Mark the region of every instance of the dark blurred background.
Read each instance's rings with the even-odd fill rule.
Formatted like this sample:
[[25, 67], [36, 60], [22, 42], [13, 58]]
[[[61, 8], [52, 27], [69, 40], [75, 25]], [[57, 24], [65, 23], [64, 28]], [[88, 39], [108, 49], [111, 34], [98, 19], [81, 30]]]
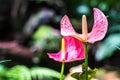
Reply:
[[[11, 60], [10, 62], [6, 62], [1, 64], [9, 68], [10, 68], [17, 65], [24, 65], [30, 68], [31, 67], [36, 66], [47, 67], [56, 70], [60, 72], [60, 68], [61, 64], [60, 63], [48, 58], [47, 53], [50, 52], [56, 52], [60, 50], [60, 46], [61, 46], [60, 42], [61, 38], [60, 31], [60, 21], [62, 17], [66, 14], [68, 15], [72, 24], [78, 33], [81, 33], [81, 17], [84, 13], [87, 17], [89, 32], [90, 32], [94, 22], [93, 13], [93, 8], [99, 8], [106, 16], [108, 20], [109, 24], [109, 28], [107, 34], [103, 40], [95, 43], [96, 44], [89, 44], [89, 65], [91, 68], [95, 68], [95, 67], [99, 68], [104, 67], [112, 67], [116, 69], [120, 69], [120, 53], [119, 49], [120, 43], [119, 39], [120, 35], [120, 0], [0, 0], [0, 60]], [[73, 66], [81, 64], [84, 61], [75, 61], [77, 62], [67, 63], [65, 69], [66, 69], [65, 74], [69, 72], [69, 68]], [[98, 58], [99, 54], [101, 56]], [[100, 48], [103, 47], [102, 49]]]

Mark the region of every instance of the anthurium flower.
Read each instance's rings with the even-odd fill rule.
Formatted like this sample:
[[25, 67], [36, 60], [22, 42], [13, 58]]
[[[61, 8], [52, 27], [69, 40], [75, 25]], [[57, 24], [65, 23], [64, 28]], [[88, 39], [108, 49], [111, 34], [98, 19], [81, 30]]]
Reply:
[[78, 38], [84, 42], [86, 42], [93, 43], [102, 39], [103, 39], [107, 31], [108, 26], [108, 22], [105, 15], [100, 10], [96, 8], [93, 9], [94, 13], [94, 24], [91, 32], [89, 33], [88, 34], [87, 27], [87, 20], [85, 15], [82, 16], [82, 34], [80, 34], [76, 33], [72, 26], [72, 25], [67, 15], [65, 15], [62, 19], [60, 25], [61, 23], [61, 34], [64, 36], [73, 36], [77, 38]]
[[69, 62], [79, 60], [84, 59], [85, 55], [84, 57], [84, 46], [82, 42], [78, 39], [74, 37], [70, 36], [64, 36], [62, 39], [61, 50], [57, 53], [49, 53], [48, 56], [56, 61], [63, 62]]

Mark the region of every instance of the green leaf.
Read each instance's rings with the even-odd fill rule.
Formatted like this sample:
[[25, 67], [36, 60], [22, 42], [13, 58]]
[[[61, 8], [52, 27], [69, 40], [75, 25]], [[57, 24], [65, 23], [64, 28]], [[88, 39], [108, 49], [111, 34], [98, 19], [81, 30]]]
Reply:
[[25, 66], [21, 65], [19, 65], [12, 67], [6, 74], [7, 78], [10, 80], [32, 80], [31, 77], [29, 69]]
[[[85, 72], [85, 71], [81, 73], [79, 73], [77, 72], [72, 74], [71, 76], [76, 79], [79, 80], [85, 80], [86, 77]], [[91, 80], [96, 74], [98, 70], [99, 69], [92, 69], [88, 71], [88, 80]]]
[[36, 40], [45, 39], [49, 37], [53, 37], [51, 36], [55, 34], [53, 34], [54, 30], [51, 26], [45, 25], [41, 25], [36, 31], [33, 35], [33, 39]]
[[98, 70], [99, 69], [94, 68], [96, 69], [92, 69], [88, 71], [88, 76], [89, 80], [93, 78], [96, 74]]
[[108, 34], [111, 34], [120, 32], [120, 23], [119, 25], [115, 25], [109, 28], [108, 30]]
[[18, 65], [13, 67], [9, 69], [5, 69], [3, 68], [5, 67], [0, 65], [0, 80], [2, 79], [1, 78], [2, 76], [6, 78], [6, 79], [3, 78], [2, 80], [34, 80], [32, 79], [39, 80], [43, 80], [43, 79], [47, 80], [45, 79], [50, 80], [59, 80], [60, 74], [60, 73], [52, 69], [47, 68], [43, 67], [35, 67], [29, 68], [23, 65]]
[[35, 67], [31, 68], [31, 72], [30, 70], [31, 74], [31, 77], [34, 79], [38, 78], [41, 79], [45, 77], [48, 78], [54, 78], [59, 79], [60, 77], [60, 73], [54, 70], [48, 68], [40, 67]]
[[81, 73], [75, 72], [77, 73], [73, 73], [71, 76], [76, 79], [78, 80], [80, 75], [79, 74]]
[[[80, 75], [78, 80], [82, 80], [80, 79], [85, 80], [86, 79], [85, 70], [84, 73], [83, 71], [81, 75]], [[89, 78], [87, 79], [89, 80]]]
[[4, 65], [0, 64], [0, 80], [4, 80], [1, 78], [4, 77], [7, 71], [7, 69]]
[[113, 55], [114, 51], [118, 49], [116, 48], [120, 46], [120, 34], [112, 34], [108, 37], [107, 37], [100, 47], [98, 48], [96, 53], [95, 56], [96, 60], [99, 61], [100, 61]]
[[86, 71], [85, 70], [85, 63], [86, 62], [82, 63], [82, 72]]

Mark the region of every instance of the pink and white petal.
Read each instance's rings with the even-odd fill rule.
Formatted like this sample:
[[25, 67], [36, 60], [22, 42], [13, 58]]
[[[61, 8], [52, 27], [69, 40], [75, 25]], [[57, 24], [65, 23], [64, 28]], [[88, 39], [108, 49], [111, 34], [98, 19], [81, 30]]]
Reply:
[[66, 52], [65, 58], [65, 62], [71, 62], [72, 61], [81, 60], [85, 58], [84, 51], [84, 46], [82, 42], [76, 38], [71, 36], [65, 36], [64, 38], [65, 42]]
[[78, 39], [74, 37], [70, 36], [64, 36], [63, 39], [64, 37], [65, 45], [65, 52], [64, 53], [65, 57], [66, 58], [62, 59], [62, 49], [60, 52], [56, 53], [50, 53], [48, 54], [49, 58], [51, 58], [55, 60], [56, 61], [62, 62], [62, 61], [66, 62], [70, 62], [78, 60], [81, 60], [85, 58], [84, 51], [84, 46], [82, 42]]
[[72, 25], [67, 15], [65, 15], [61, 20], [60, 24], [61, 28], [61, 34], [64, 36], [68, 36], [72, 35], [76, 33], [73, 27], [72, 26]]
[[61, 55], [61, 51], [57, 52], [59, 53], [48, 53], [49, 58], [54, 59], [56, 61], [62, 62]]
[[108, 27], [108, 22], [106, 17], [103, 13], [103, 12], [96, 8], [93, 9], [94, 13], [94, 24], [92, 30], [88, 35], [88, 42], [90, 43], [94, 43], [95, 42], [103, 39], [107, 31]]

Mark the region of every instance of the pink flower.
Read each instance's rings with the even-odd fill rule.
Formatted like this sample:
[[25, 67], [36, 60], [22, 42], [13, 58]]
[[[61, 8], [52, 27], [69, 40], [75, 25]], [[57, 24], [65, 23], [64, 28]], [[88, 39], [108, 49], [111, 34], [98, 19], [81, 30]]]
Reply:
[[91, 32], [89, 33], [88, 34], [87, 27], [87, 22], [86, 17], [87, 16], [83, 15], [82, 20], [82, 34], [80, 34], [76, 33], [72, 26], [72, 24], [71, 24], [69, 19], [66, 14], [65, 16], [64, 16], [61, 21], [61, 34], [64, 36], [73, 36], [77, 38], [78, 38], [84, 42], [86, 42], [93, 43], [102, 39], [103, 39], [107, 31], [108, 26], [108, 22], [105, 15], [98, 9], [96, 8], [93, 9], [94, 13], [94, 24]]
[[63, 62], [69, 62], [79, 60], [84, 59], [85, 55], [84, 57], [84, 46], [82, 42], [74, 37], [70, 36], [64, 36], [62, 40], [62, 45], [60, 46], [62, 46], [60, 51], [57, 53], [49, 53], [48, 56], [56, 61]]
[[65, 16], [64, 16], [61, 21], [61, 34], [63, 35], [62, 44], [61, 50], [57, 53], [49, 53], [48, 56], [53, 59], [60, 62], [69, 62], [83, 59], [85, 58], [84, 54], [85, 56], [84, 51], [84, 47], [82, 42], [86, 42], [93, 43], [102, 39], [103, 39], [107, 31], [108, 26], [108, 22], [105, 16], [99, 9], [95, 8], [93, 9], [94, 11], [94, 24], [91, 32], [89, 33], [88, 34], [87, 27], [87, 20], [85, 15], [83, 15], [82, 20], [82, 34], [80, 34], [76, 33], [72, 26], [72, 24], [71, 24], [69, 19], [66, 14]]

